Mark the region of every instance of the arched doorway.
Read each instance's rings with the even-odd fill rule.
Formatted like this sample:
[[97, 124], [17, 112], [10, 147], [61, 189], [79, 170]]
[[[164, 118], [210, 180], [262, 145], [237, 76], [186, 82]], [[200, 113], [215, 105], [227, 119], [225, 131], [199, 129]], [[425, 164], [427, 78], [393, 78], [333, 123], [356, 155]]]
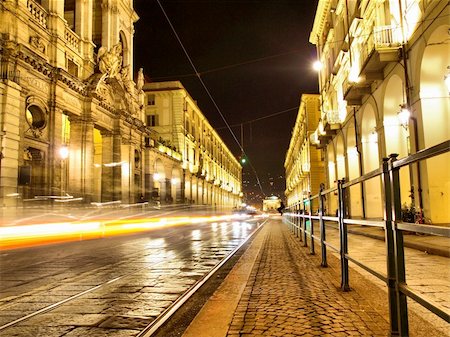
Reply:
[[[365, 174], [379, 168], [380, 165], [378, 143], [378, 133], [375, 113], [371, 105], [366, 105], [363, 111], [361, 126], [361, 139], [363, 174]], [[366, 218], [381, 218], [383, 215], [382, 206], [381, 181], [379, 177], [376, 177], [364, 182], [364, 186], [366, 207]]]
[[166, 186], [165, 182], [166, 178], [165, 175], [164, 166], [162, 160], [158, 158], [158, 159], [155, 160], [155, 166], [153, 176], [153, 180], [152, 201], [155, 202], [160, 202], [164, 201], [164, 198], [166, 194]]
[[[428, 41], [425, 49], [420, 67], [420, 107], [421, 113], [422, 127], [419, 131], [423, 136], [423, 143], [421, 147], [426, 148], [440, 143], [450, 138], [449, 132], [450, 128], [450, 105], [449, 92], [443, 80], [448, 71], [450, 63], [448, 51], [448, 32], [450, 25], [442, 25], [433, 32]], [[449, 196], [450, 192], [450, 153], [429, 159], [421, 165], [421, 171], [424, 207], [425, 216], [429, 218], [432, 223], [450, 223], [450, 214], [448, 206], [450, 202]]]
[[[335, 155], [334, 143], [330, 142], [327, 147], [327, 156], [328, 178], [328, 186], [331, 188], [336, 186], [337, 184], [336, 174]], [[327, 213], [331, 215], [335, 215], [338, 208], [338, 203], [337, 192], [329, 194], [328, 203], [328, 209]]]
[[[355, 128], [355, 124], [353, 121], [348, 124], [346, 131], [347, 137], [346, 136], [347, 143], [346, 152], [347, 156], [348, 168], [348, 177], [349, 181], [350, 181], [359, 177], [361, 172], [360, 169], [360, 153], [357, 144], [356, 132]], [[349, 213], [352, 218], [359, 217], [363, 217], [364, 214], [363, 209], [364, 204], [362, 198], [362, 184], [357, 184], [350, 187]]]
[[176, 167], [172, 168], [171, 189], [171, 195], [173, 199], [174, 202], [178, 204], [183, 202], [182, 199], [182, 192], [181, 194], [182, 188], [182, 183], [183, 183], [181, 178], [182, 174], [180, 169]]
[[[401, 78], [397, 75], [393, 75], [388, 79], [385, 92], [383, 104], [383, 124], [385, 151], [386, 156], [393, 154], [398, 154], [398, 158], [406, 157], [409, 153], [410, 136], [412, 127], [407, 115], [402, 115], [401, 106], [405, 104], [404, 99], [405, 95], [404, 90], [404, 84]], [[409, 206], [411, 203], [410, 193], [411, 188], [410, 167], [403, 167], [400, 171], [401, 204]]]

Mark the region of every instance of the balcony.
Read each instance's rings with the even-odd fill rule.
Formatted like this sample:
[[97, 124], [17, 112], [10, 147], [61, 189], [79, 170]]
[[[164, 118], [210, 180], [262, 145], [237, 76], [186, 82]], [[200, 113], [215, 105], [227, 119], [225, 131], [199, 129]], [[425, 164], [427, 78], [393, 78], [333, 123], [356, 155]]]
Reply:
[[341, 125], [340, 117], [339, 115], [339, 111], [337, 110], [329, 110], [324, 113], [322, 117], [324, 130], [327, 134], [334, 135], [336, 132], [336, 130], [340, 129]]
[[80, 51], [80, 37], [67, 26], [65, 28], [64, 37], [67, 43], [67, 45], [75, 51], [78, 52]]
[[383, 80], [384, 76], [383, 71], [386, 65], [390, 62], [396, 62], [399, 58], [399, 50], [402, 44], [402, 36], [400, 27], [391, 25], [385, 26], [375, 26], [372, 34], [369, 35], [365, 41], [360, 41], [359, 58], [359, 75], [358, 82], [353, 82], [348, 79], [344, 81], [343, 86], [344, 98], [350, 106], [355, 105], [361, 105], [361, 100], [363, 96], [371, 93], [370, 85], [376, 80]]
[[317, 130], [310, 136], [312, 141], [313, 139], [314, 141], [313, 145], [314, 145], [318, 148], [324, 148], [329, 142], [332, 138], [336, 131], [335, 130], [331, 131], [331, 128], [328, 134], [325, 130], [324, 126], [323, 121], [320, 121]]
[[344, 100], [346, 100], [348, 106], [358, 106], [362, 105], [362, 97], [365, 95], [370, 94], [371, 90], [370, 86], [363, 79], [358, 82], [351, 82], [348, 78], [343, 81], [343, 86]]
[[27, 6], [29, 13], [30, 11], [31, 16], [36, 23], [45, 29], [47, 29], [48, 14], [44, 8], [36, 2], [32, 0], [28, 0], [27, 2]]

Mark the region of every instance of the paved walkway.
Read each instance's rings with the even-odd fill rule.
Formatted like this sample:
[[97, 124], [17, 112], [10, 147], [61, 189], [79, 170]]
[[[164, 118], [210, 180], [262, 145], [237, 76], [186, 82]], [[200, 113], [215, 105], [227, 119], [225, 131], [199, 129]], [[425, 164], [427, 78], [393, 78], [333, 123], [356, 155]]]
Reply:
[[[308, 248], [303, 247], [301, 242], [290, 233], [286, 225], [281, 223], [281, 219], [272, 218], [257, 235], [250, 246], [216, 292], [205, 305], [185, 332], [183, 337], [246, 337], [269, 336], [274, 337], [311, 336], [365, 336], [388, 336], [389, 330], [387, 296], [384, 285], [372, 282], [371, 279], [351, 268], [351, 292], [342, 292], [339, 287], [340, 277], [339, 260], [330, 253], [328, 258], [329, 268], [320, 268], [320, 255], [311, 256]], [[429, 337], [448, 336], [448, 323], [435, 323], [436, 317], [427, 320], [421, 312], [419, 314], [410, 309], [410, 336], [425, 336]], [[369, 245], [384, 246], [380, 241], [367, 238], [372, 241]], [[374, 250], [374, 255], [380, 255], [378, 251]], [[437, 255], [436, 259], [446, 259]], [[379, 262], [385, 266], [385, 262]]]
[[388, 324], [373, 307], [355, 292], [343, 292], [337, 289], [335, 280], [330, 280], [330, 275], [317, 265], [313, 265], [307, 255], [307, 251], [295, 242], [285, 226], [278, 221], [272, 221], [267, 228], [265, 241], [242, 298], [237, 308], [227, 335], [231, 337], [246, 336], [351, 336], [386, 336]]

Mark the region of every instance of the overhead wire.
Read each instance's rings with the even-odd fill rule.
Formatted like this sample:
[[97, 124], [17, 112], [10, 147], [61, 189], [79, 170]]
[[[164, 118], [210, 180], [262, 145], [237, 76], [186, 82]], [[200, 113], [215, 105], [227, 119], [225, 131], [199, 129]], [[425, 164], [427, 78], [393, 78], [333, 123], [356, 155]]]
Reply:
[[[299, 106], [295, 106], [297, 107], [294, 107], [276, 112], [270, 114], [265, 116], [260, 117], [250, 120], [245, 121], [241, 123], [230, 125], [231, 127], [235, 127], [248, 124], [251, 124], [255, 122], [269, 118], [283, 114], [294, 110], [298, 110], [299, 108]], [[225, 127], [218, 127], [220, 128], [216, 128], [216, 130], [219, 130], [227, 128]]]
[[[240, 62], [219, 67], [205, 70], [198, 73], [201, 75], [203, 75], [224, 70], [230, 69], [242, 66], [267, 60], [293, 54], [298, 54], [304, 51], [299, 49], [300, 50], [295, 50], [267, 56], [248, 60]], [[192, 77], [198, 75], [195, 73], [187, 73], [187, 74], [167, 76], [157, 77], [152, 78], [158, 80], [171, 78], [178, 77], [176, 78], [185, 77]]]
[[[201, 76], [191, 58], [180, 38], [172, 23], [160, 1], [161, 0], [157, 0], [157, 2], [162, 11], [172, 30], [176, 38], [184, 52], [196, 75], [200, 82], [210, 99], [214, 106], [224, 122], [230, 133], [239, 147], [242, 153], [245, 154], [245, 152], [242, 146], [229, 124], [208, 88], [201, 77]], [[259, 186], [262, 193], [265, 195], [261, 184], [259, 178], [255, 169], [251, 163], [251, 161], [248, 161], [254, 172]]]

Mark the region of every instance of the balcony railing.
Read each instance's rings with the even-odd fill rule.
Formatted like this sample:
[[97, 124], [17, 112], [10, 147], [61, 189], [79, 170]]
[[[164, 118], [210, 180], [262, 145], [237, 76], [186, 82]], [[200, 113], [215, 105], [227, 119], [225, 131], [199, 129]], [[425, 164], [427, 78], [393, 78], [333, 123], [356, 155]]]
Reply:
[[27, 3], [27, 7], [32, 16], [37, 22], [39, 24], [44, 28], [47, 28], [47, 22], [48, 14], [44, 8], [33, 0], [28, 0]]
[[401, 45], [402, 39], [401, 28], [397, 26], [391, 25], [386, 26], [374, 26], [374, 40], [375, 48], [377, 49], [397, 47]]
[[75, 49], [77, 51], [79, 51], [80, 41], [80, 37], [67, 26], [66, 25], [64, 35], [66, 42], [67, 40], [68, 45]]
[[329, 110], [325, 112], [324, 121], [325, 123], [332, 124], [338, 124], [342, 121], [340, 121], [339, 112], [338, 110]]

